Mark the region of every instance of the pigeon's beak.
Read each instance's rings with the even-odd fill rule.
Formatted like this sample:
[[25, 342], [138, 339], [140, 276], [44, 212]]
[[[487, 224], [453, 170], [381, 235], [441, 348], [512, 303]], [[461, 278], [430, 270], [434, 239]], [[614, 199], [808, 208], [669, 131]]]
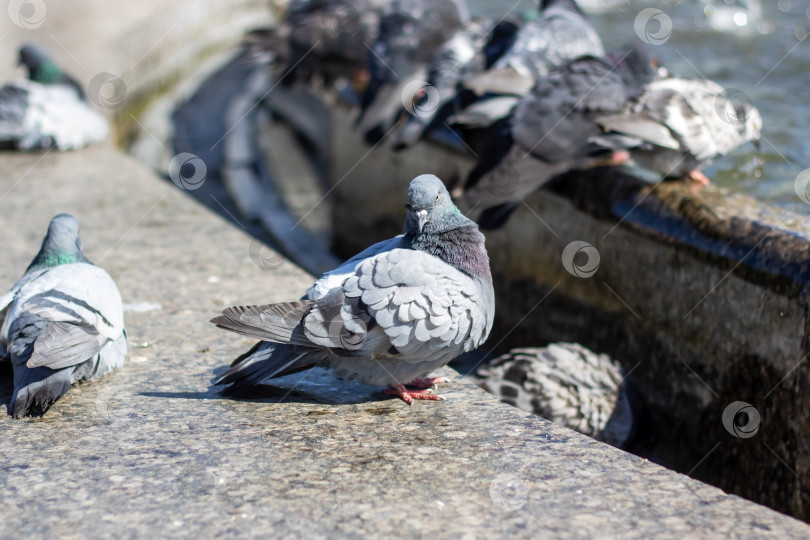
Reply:
[[418, 228], [420, 232], [421, 232], [424, 226], [427, 221], [428, 213], [428, 211], [423, 209], [415, 213], [416, 218], [417, 216], [418, 224]]

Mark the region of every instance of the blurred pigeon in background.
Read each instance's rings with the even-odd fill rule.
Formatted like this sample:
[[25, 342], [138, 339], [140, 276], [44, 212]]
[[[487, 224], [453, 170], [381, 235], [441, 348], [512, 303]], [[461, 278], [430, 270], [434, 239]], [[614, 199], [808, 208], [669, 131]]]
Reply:
[[[485, 46], [487, 69], [465, 77], [457, 98], [451, 102], [454, 109], [452, 114], [439, 115], [448, 118], [448, 124], [462, 132], [492, 128], [493, 133], [503, 132], [504, 127], [496, 125], [509, 116], [522, 97], [529, 92], [537, 81], [576, 58], [588, 55], [598, 57], [604, 56], [604, 48], [598, 35], [574, 0], [544, 0], [539, 3], [539, 12], [534, 19], [523, 22], [504, 21], [493, 29]], [[487, 140], [488, 134], [476, 133], [477, 137]], [[466, 143], [476, 151], [477, 145]]]
[[483, 153], [478, 163], [469, 175], [464, 190], [465, 203], [481, 213], [477, 220], [483, 228], [492, 229], [502, 225], [516, 206], [528, 195], [556, 176], [573, 169], [623, 164], [630, 156], [613, 140], [614, 149], [590, 144], [590, 138], [602, 134], [602, 128], [595, 123], [597, 117], [623, 110], [628, 100], [638, 95], [657, 74], [654, 65], [642, 50], [631, 48], [627, 53], [606, 59], [589, 56], [580, 57], [550, 72], [538, 81], [520, 101], [506, 122], [498, 122], [490, 138], [496, 139], [489, 152]]
[[514, 349], [479, 370], [477, 384], [504, 402], [619, 448], [624, 447], [634, 433], [634, 413], [625, 388], [623, 371], [619, 365], [604, 354], [597, 354], [580, 345], [571, 343], [556, 343], [547, 347]]
[[586, 55], [601, 57], [605, 52], [600, 38], [574, 0], [542, 0], [539, 4], [539, 16], [536, 20], [528, 21], [520, 28], [512, 45], [493, 65], [487, 72], [465, 79], [465, 86], [481, 96], [487, 92], [505, 95], [522, 95], [530, 90], [536, 80], [545, 75], [552, 69], [562, 65], [575, 58]]
[[103, 141], [107, 137], [109, 130], [106, 119], [90, 106], [80, 85], [71, 77], [64, 72], [40, 49], [32, 45], [26, 45], [19, 50], [19, 63], [28, 69], [29, 79], [10, 83], [0, 88], [0, 146], [20, 150], [35, 150], [55, 148], [61, 150], [76, 149]]
[[[381, 140], [394, 124], [405, 103], [420, 99], [420, 95], [404, 95], [420, 89], [412, 87], [414, 82], [425, 81], [431, 61], [447, 42], [465, 29], [470, 19], [468, 9], [464, 0], [393, 0], [382, 12], [377, 40], [369, 52], [369, 83], [363, 95], [357, 126], [369, 144], [375, 144]], [[450, 50], [459, 49], [450, 45]]]
[[409, 92], [414, 98], [409, 102], [407, 98], [409, 94], [405, 89], [405, 109], [410, 114], [403, 128], [397, 135], [393, 148], [397, 150], [409, 147], [422, 138], [426, 130], [443, 106], [455, 96], [458, 84], [466, 72], [473, 67], [477, 56], [476, 43], [484, 37], [484, 31], [479, 23], [471, 23], [463, 30], [450, 39], [434, 54], [429, 63], [426, 81], [416, 81], [415, 92]]
[[3, 359], [11, 361], [14, 375], [14, 390], [9, 411], [15, 417], [42, 414], [77, 381], [96, 379], [123, 365], [127, 350], [126, 334], [124, 329], [122, 300], [115, 283], [104, 270], [92, 264], [82, 252], [77, 220], [69, 214], [59, 214], [52, 219], [40, 250], [20, 280], [0, 300], [0, 353]]
[[221, 328], [263, 340], [234, 361], [230, 370], [216, 380], [216, 384], [227, 384], [226, 394], [237, 394], [248, 391], [265, 379], [278, 377], [318, 366], [329, 367], [339, 378], [354, 379], [366, 385], [389, 385], [388, 393], [397, 395], [410, 404], [415, 399], [443, 399], [429, 391], [438, 380], [424, 377], [464, 352], [471, 351], [483, 343], [491, 330], [494, 314], [494, 294], [484, 238], [475, 224], [458, 211], [441, 181], [433, 175], [422, 175], [412, 180], [408, 192], [408, 213], [404, 234], [374, 245], [320, 278], [300, 301], [258, 306], [228, 308], [212, 322]]
[[379, 11], [389, 0], [293, 0], [288, 5], [285, 24], [288, 34], [288, 52], [287, 65], [282, 80], [285, 85], [308, 81], [316, 74], [327, 84], [341, 77], [359, 84], [366, 84], [368, 47], [376, 38], [380, 19]]
[[759, 145], [762, 118], [755, 106], [739, 96], [729, 96], [723, 88], [712, 81], [667, 77], [656, 80], [649, 84], [637, 99], [631, 101], [621, 113], [599, 117], [595, 120], [604, 130], [626, 136], [625, 146], [636, 144], [630, 155], [636, 164], [666, 177], [686, 177], [707, 185], [710, 180], [699, 170], [713, 159], [731, 152], [746, 141]]
[[[475, 56], [456, 72], [454, 92], [450, 98], [440, 100], [438, 110], [428, 118], [429, 122], [421, 130], [420, 137], [428, 138], [432, 141], [465, 153], [472, 152], [479, 155], [475, 142], [482, 137], [470, 137], [465, 127], [469, 127], [473, 130], [480, 126], [488, 127], [496, 120], [506, 117], [517, 102], [513, 96], [499, 96], [495, 94], [480, 96], [460, 84], [467, 76], [487, 70], [512, 47], [524, 22], [521, 17], [508, 17], [491, 25], [486, 35], [476, 40], [475, 46]], [[476, 118], [467, 125], [467, 122], [449, 125], [462, 111], [469, 112], [468, 120], [479, 114], [483, 115], [484, 119]], [[410, 128], [407, 124], [400, 137], [404, 147], [409, 143], [406, 132]], [[473, 106], [477, 103], [481, 104], [482, 111], [474, 111]], [[490, 142], [484, 141], [488, 151]], [[484, 45], [477, 46], [482, 40]], [[450, 82], [446, 77], [445, 81]]]

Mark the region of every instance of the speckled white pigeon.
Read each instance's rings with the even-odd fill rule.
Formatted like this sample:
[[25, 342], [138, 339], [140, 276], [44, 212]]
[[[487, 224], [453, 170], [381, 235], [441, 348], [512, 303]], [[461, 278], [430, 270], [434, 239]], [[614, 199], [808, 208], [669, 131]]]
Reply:
[[494, 294], [484, 239], [476, 224], [458, 212], [442, 182], [434, 175], [422, 175], [412, 180], [408, 192], [408, 213], [404, 234], [374, 245], [323, 276], [309, 289], [301, 301], [259, 306], [228, 308], [212, 322], [221, 328], [263, 340], [233, 363], [232, 368], [217, 380], [216, 384], [230, 384], [225, 393], [237, 394], [256, 386], [261, 381], [319, 366], [329, 367], [338, 377], [372, 385], [389, 385], [388, 393], [397, 395], [410, 404], [415, 399], [444, 399], [429, 392], [439, 379], [424, 378], [432, 371], [446, 364], [460, 354], [474, 349], [483, 343], [491, 330], [494, 313]]
[[637, 98], [629, 103], [623, 112], [597, 118], [596, 122], [605, 130], [625, 136], [624, 145], [629, 147], [634, 140], [636, 147], [631, 150], [631, 156], [638, 165], [668, 177], [684, 176], [705, 184], [710, 182], [699, 169], [715, 158], [727, 154], [746, 142], [759, 143], [762, 119], [758, 110], [745, 100], [735, 100], [736, 96], [728, 96], [724, 89], [713, 81], [667, 77], [652, 81]]
[[14, 373], [14, 390], [9, 412], [15, 417], [42, 414], [77, 381], [96, 379], [123, 365], [127, 349], [121, 297], [115, 283], [104, 270], [92, 264], [82, 253], [77, 220], [67, 213], [53, 217], [40, 250], [20, 280], [0, 300], [0, 358], [11, 361]]
[[493, 361], [490, 365], [480, 369], [478, 384], [504, 402], [617, 447], [623, 447], [633, 434], [634, 414], [623, 384], [624, 377], [620, 366], [605, 355], [595, 353], [580, 345], [571, 343], [556, 343], [543, 348], [529, 348], [515, 349]]
[[20, 63], [28, 69], [29, 79], [9, 83], [0, 88], [0, 146], [24, 151], [55, 148], [59, 150], [76, 149], [103, 141], [108, 135], [109, 129], [106, 119], [88, 103], [80, 86], [75, 80], [65, 73], [40, 49], [30, 44], [21, 48], [19, 55]]

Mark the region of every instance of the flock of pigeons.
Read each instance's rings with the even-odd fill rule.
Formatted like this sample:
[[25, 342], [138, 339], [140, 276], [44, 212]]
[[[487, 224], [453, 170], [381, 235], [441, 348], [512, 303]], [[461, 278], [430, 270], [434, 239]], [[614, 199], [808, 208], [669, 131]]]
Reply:
[[328, 85], [346, 83], [344, 95], [354, 94], [359, 110], [356, 126], [369, 145], [389, 144], [395, 151], [407, 148], [424, 139], [476, 156], [479, 163], [453, 195], [462, 197], [483, 229], [499, 227], [525, 196], [563, 172], [597, 166], [631, 164], [653, 171], [662, 178], [687, 178], [706, 184], [710, 181], [699, 170], [712, 159], [727, 154], [746, 141], [758, 143], [762, 121], [757, 108], [711, 81], [673, 77], [639, 45], [606, 54], [600, 38], [574, 0], [540, 0], [537, 12], [492, 22], [471, 20], [464, 0], [293, 0], [285, 25], [269, 46], [280, 68], [281, 83], [290, 85], [320, 81]]
[[[320, 278], [300, 300], [270, 305], [231, 307], [212, 321], [218, 327], [261, 340], [215, 380], [230, 395], [248, 393], [265, 380], [320, 366], [331, 368], [338, 377], [384, 386], [408, 403], [416, 399], [444, 399], [432, 391], [441, 380], [426, 375], [485, 342], [492, 327], [495, 307], [489, 261], [479, 227], [499, 227], [524, 197], [554, 177], [571, 170], [632, 162], [666, 177], [682, 177], [708, 184], [699, 168], [747, 141], [758, 142], [762, 119], [752, 104], [736, 101], [714, 82], [672, 77], [638, 46], [610, 54], [574, 0], [540, 0], [538, 12], [490, 23], [471, 20], [463, 0], [291, 0], [283, 29], [268, 36], [283, 85], [322, 83], [354, 96], [358, 111], [356, 127], [369, 145], [387, 144], [397, 151], [427, 140], [481, 157], [465, 182], [452, 196], [441, 180], [431, 175], [418, 176], [409, 186], [405, 234], [374, 245]], [[19, 281], [0, 300], [0, 359], [10, 361], [14, 374], [12, 416], [42, 414], [78, 380], [93, 380], [123, 365], [127, 350], [120, 293], [108, 274], [88, 261], [81, 249], [76, 218], [65, 214], [54, 216], [39, 252]], [[83, 88], [34, 46], [20, 50], [20, 63], [27, 68], [30, 79], [0, 87], [0, 145], [23, 150], [74, 149], [103, 140], [109, 131], [105, 119], [88, 104]], [[575, 346], [516, 351], [491, 365], [490, 385], [506, 399], [553, 418], [556, 403], [574, 403], [567, 396], [585, 395], [554, 359], [574, 357], [584, 368], [611, 374], [602, 386], [618, 388], [621, 379], [618, 367]], [[605, 400], [603, 392], [595, 394], [586, 422], [604, 431], [604, 440], [625, 440], [626, 432], [605, 425], [621, 394]], [[453, 195], [478, 211], [475, 221], [458, 211]]]

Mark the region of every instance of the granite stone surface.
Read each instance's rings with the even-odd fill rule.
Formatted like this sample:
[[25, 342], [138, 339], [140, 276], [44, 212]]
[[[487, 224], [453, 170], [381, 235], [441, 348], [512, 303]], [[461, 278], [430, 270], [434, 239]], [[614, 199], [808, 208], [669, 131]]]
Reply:
[[[79, 217], [86, 254], [116, 278], [126, 304], [130, 351], [125, 367], [99, 381], [76, 386], [41, 419], [15, 420], [0, 416], [0, 538], [57, 537], [61, 538], [434, 537], [599, 538], [698, 537], [807, 538], [810, 526], [502, 404], [446, 368], [441, 372], [453, 381], [442, 390], [448, 401], [407, 405], [374, 389], [343, 383], [320, 371], [299, 374], [249, 400], [224, 400], [208, 386], [211, 375], [252, 344], [250, 340], [220, 331], [207, 322], [222, 306], [252, 302], [272, 302], [297, 297], [312, 278], [265, 248], [170, 184], [108, 147], [79, 152], [1, 156], [0, 200], [5, 262], [0, 268], [0, 283], [10, 287], [35, 253], [51, 215], [69, 211]], [[0, 370], [0, 402], [7, 406], [11, 391], [8, 370]]]

